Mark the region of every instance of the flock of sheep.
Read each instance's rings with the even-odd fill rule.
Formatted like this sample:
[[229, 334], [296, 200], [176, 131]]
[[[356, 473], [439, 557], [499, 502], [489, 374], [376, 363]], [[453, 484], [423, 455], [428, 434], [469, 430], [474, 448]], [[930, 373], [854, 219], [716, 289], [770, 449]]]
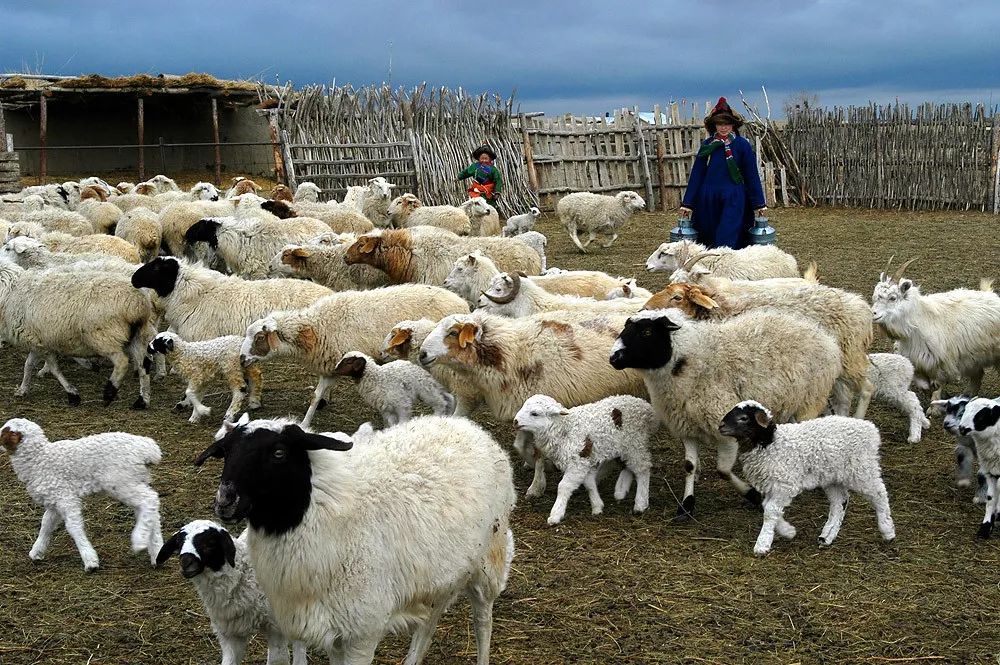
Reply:
[[[214, 440], [195, 462], [224, 461], [214, 509], [223, 521], [249, 523], [236, 539], [218, 523], [196, 519], [164, 540], [148, 467], [161, 461], [153, 439], [119, 432], [52, 442], [37, 423], [13, 418], [0, 428], [0, 442], [30, 496], [46, 510], [30, 558], [43, 559], [53, 532], [63, 523], [89, 572], [100, 566], [81, 514], [82, 497], [104, 491], [136, 511], [131, 545], [159, 566], [175, 555], [204, 603], [227, 664], [240, 662], [252, 634], [268, 637], [268, 663], [284, 662], [305, 663], [307, 647], [322, 649], [337, 663], [369, 663], [388, 630], [413, 633], [407, 663], [421, 663], [442, 613], [463, 593], [471, 603], [480, 665], [488, 662], [493, 603], [506, 585], [516, 545], [509, 520], [516, 501], [509, 454], [471, 418], [479, 407], [516, 428], [512, 450], [535, 472], [527, 496], [543, 496], [551, 468], [562, 474], [547, 523], [563, 521], [570, 495], [583, 485], [595, 516], [604, 510], [598, 481], [616, 467], [615, 500], [633, 492], [636, 513], [650, 505], [651, 437], [662, 427], [684, 446], [685, 487], [677, 516], [693, 515], [701, 446], [717, 448], [717, 469], [744, 498], [763, 507], [763, 523], [753, 552], [769, 553], [775, 538], [797, 535], [782, 512], [802, 490], [822, 488], [831, 505], [819, 544], [832, 545], [841, 527], [851, 492], [872, 503], [883, 539], [896, 537], [879, 458], [880, 432], [863, 417], [874, 395], [892, 403], [909, 418], [909, 441], [916, 442], [930, 423], [910, 384], [934, 391], [927, 413], [945, 413], [944, 427], [956, 434], [958, 484], [968, 486], [978, 459], [979, 500], [988, 504], [978, 535], [991, 535], [1000, 473], [1000, 400], [976, 398], [985, 368], [1000, 366], [1000, 299], [985, 280], [979, 287], [926, 295], [899, 270], [884, 270], [871, 299], [819, 283], [815, 270], [774, 246], [709, 250], [690, 242], [662, 244], [648, 257], [647, 270], [670, 274], [669, 284], [655, 295], [627, 279], [595, 271], [565, 271], [545, 266], [546, 237], [532, 229], [537, 209], [501, 223], [495, 210], [480, 198], [455, 206], [427, 206], [379, 177], [349, 190], [344, 202], [321, 202], [317, 186], [277, 187], [266, 200], [254, 182], [239, 178], [224, 195], [205, 182], [182, 192], [170, 178], [158, 176], [143, 184], [111, 186], [98, 178], [28, 189], [0, 204], [0, 341], [27, 354], [18, 396], [26, 396], [36, 375], [52, 374], [73, 406], [82, 402], [59, 363], [112, 363], [103, 399], [112, 402], [132, 370], [138, 377], [137, 410], [151, 406], [151, 379], [175, 371], [188, 382], [175, 406], [196, 422], [212, 414], [202, 400], [208, 388], [221, 381], [232, 395]], [[610, 247], [630, 214], [645, 204], [634, 191], [616, 195], [572, 194], [556, 207], [562, 223], [582, 252], [598, 236]], [[244, 410], [266, 409], [265, 373], [275, 358], [290, 358], [319, 379], [303, 420], [251, 418]], [[350, 434], [309, 430], [331, 391], [347, 379], [383, 421]], [[869, 354], [875, 322], [896, 341], [896, 354]], [[941, 385], [966, 381], [971, 394], [941, 399]], [[412, 417], [419, 402], [433, 415]]]

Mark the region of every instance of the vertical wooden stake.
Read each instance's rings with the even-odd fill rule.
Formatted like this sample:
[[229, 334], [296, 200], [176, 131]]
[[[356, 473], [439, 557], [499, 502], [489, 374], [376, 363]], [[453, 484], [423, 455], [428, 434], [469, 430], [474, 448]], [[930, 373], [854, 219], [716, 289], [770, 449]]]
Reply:
[[144, 145], [144, 99], [139, 95], [137, 103], [137, 141], [139, 146], [138, 151], [138, 179], [140, 183], [145, 180]]
[[532, 191], [537, 195], [539, 187], [538, 179], [533, 158], [532, 148], [526, 124], [527, 120], [523, 113], [519, 115], [519, 124], [521, 129], [523, 145], [523, 152], [526, 163], [529, 181], [529, 185]]
[[789, 195], [787, 187], [787, 174], [785, 166], [780, 166], [780, 180], [782, 203], [785, 208], [789, 207]]
[[290, 144], [290, 139], [287, 130], [281, 130], [282, 151], [284, 156], [285, 173], [287, 186], [291, 188], [294, 192], [297, 188], [294, 165], [292, 158]]
[[273, 154], [276, 181], [283, 183], [287, 186], [288, 182], [285, 170], [279, 138], [279, 131], [277, 121], [277, 114], [274, 112], [268, 112], [268, 121], [270, 132]]
[[993, 194], [993, 213], [996, 214], [1000, 213], [1000, 115], [994, 115], [992, 119], [991, 132], [992, 150], [991, 158], [994, 183]]
[[214, 153], [215, 157], [214, 170], [214, 184], [221, 187], [221, 153], [219, 127], [217, 97], [211, 97], [211, 105], [213, 132], [213, 141], [215, 145]]
[[659, 209], [665, 212], [667, 203], [664, 160], [665, 158], [665, 142], [663, 134], [663, 126], [661, 120], [661, 106], [658, 104], [654, 106], [654, 120], [656, 143], [657, 172], [659, 200]]
[[47, 98], [44, 92], [40, 96], [40, 123], [39, 144], [40, 148], [39, 163], [39, 180], [40, 184], [44, 184], [47, 176], [47, 157], [46, 153], [47, 133]]
[[647, 210], [653, 210], [653, 189], [650, 174], [648, 158], [641, 126], [641, 122], [637, 105], [633, 109], [635, 126], [638, 144], [638, 152], [641, 164], [646, 196], [647, 206]]

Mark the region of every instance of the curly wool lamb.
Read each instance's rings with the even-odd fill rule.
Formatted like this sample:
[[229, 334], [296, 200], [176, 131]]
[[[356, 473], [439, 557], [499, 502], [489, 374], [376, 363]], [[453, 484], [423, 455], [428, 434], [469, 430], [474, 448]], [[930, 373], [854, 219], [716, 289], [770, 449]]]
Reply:
[[333, 371], [335, 375], [348, 377], [354, 380], [361, 400], [380, 413], [387, 427], [409, 420], [412, 416], [414, 403], [419, 401], [430, 407], [435, 415], [452, 415], [455, 405], [455, 398], [424, 369], [408, 361], [400, 360], [378, 365], [372, 357], [360, 352], [350, 352], [344, 355]]
[[[635, 191], [623, 191], [612, 197], [586, 192], [573, 193], [564, 197], [557, 203], [556, 212], [562, 224], [569, 234], [572, 241], [582, 253], [587, 253], [586, 247], [600, 235], [609, 238], [600, 245], [606, 248], [611, 246], [618, 236], [618, 232], [634, 211], [645, 208], [645, 201]], [[588, 232], [588, 240], [582, 244], [577, 234], [582, 232]]]
[[501, 232], [503, 236], [509, 237], [527, 232], [533, 230], [535, 224], [541, 213], [539, 209], [533, 206], [528, 213], [514, 216], [507, 219]]
[[[220, 524], [207, 520], [193, 520], [173, 534], [163, 545], [156, 559], [156, 566], [162, 566], [174, 553], [179, 557], [182, 576], [191, 580], [206, 611], [222, 652], [222, 665], [238, 665], [243, 661], [248, 642], [255, 634], [263, 633], [267, 640], [267, 664], [288, 663], [287, 639], [276, 628], [269, 602], [259, 586], [249, 557], [246, 530], [235, 540]], [[292, 665], [307, 665], [306, 646], [300, 642], [294, 642]]]
[[[804, 490], [820, 488], [826, 493], [830, 506], [828, 519], [819, 536], [820, 546], [832, 545], [842, 525], [851, 491], [861, 494], [874, 508], [879, 529], [886, 542], [894, 540], [896, 535], [891, 515], [888, 496], [882, 477], [879, 457], [880, 435], [874, 424], [860, 419], [841, 416], [829, 416], [792, 424], [777, 424], [767, 408], [754, 400], [739, 403], [724, 416], [719, 426], [719, 433], [736, 438], [744, 452], [740, 456], [745, 477], [763, 496], [764, 521], [753, 551], [759, 557], [770, 552], [776, 526], [782, 521], [784, 509]], [[795, 529], [786, 523], [786, 529], [778, 534], [790, 539], [795, 537]]]
[[907, 441], [911, 443], [918, 443], [922, 437], [923, 430], [929, 428], [930, 424], [916, 395], [910, 388], [913, 380], [914, 370], [912, 363], [905, 357], [894, 353], [873, 353], [868, 355], [871, 364], [867, 375], [874, 388], [872, 396], [882, 398], [909, 418], [909, 429]]
[[598, 474], [602, 467], [618, 458], [625, 466], [616, 482], [615, 499], [621, 501], [630, 490], [633, 479], [637, 481], [634, 510], [638, 514], [648, 508], [650, 471], [652, 464], [648, 443], [650, 437], [659, 428], [659, 419], [649, 402], [632, 396], [618, 395], [569, 409], [547, 395], [537, 394], [527, 399], [514, 418], [515, 429], [530, 431], [534, 436], [534, 445], [539, 452], [554, 463], [564, 474], [558, 485], [557, 498], [546, 521], [550, 525], [558, 524], [563, 518], [570, 496], [582, 484], [587, 488], [592, 514], [601, 514], [604, 505], [597, 487]]
[[165, 356], [175, 370], [188, 381], [184, 399], [175, 405], [175, 411], [190, 406], [193, 410], [188, 422], [196, 423], [203, 417], [210, 414], [211, 409], [201, 402], [206, 387], [217, 378], [223, 379], [231, 392], [231, 400], [225, 415], [226, 420], [233, 421], [241, 408], [244, 397], [249, 391], [248, 408], [252, 410], [260, 407], [260, 396], [262, 384], [262, 373], [259, 366], [253, 365], [244, 368], [241, 363], [240, 354], [243, 338], [237, 335], [230, 335], [197, 342], [189, 342], [170, 331], [158, 334], [147, 346], [148, 362], [156, 353]]
[[163, 543], [160, 524], [159, 496], [151, 486], [148, 465], [160, 463], [161, 452], [154, 439], [120, 432], [109, 432], [71, 440], [49, 441], [41, 427], [30, 420], [16, 418], [7, 421], [0, 430], [0, 445], [9, 455], [12, 468], [34, 502], [45, 508], [38, 536], [29, 553], [31, 560], [43, 560], [54, 532], [62, 522], [77, 547], [86, 571], [91, 572], [99, 568], [99, 558], [85, 532], [82, 511], [82, 498], [97, 493], [105, 493], [135, 510], [136, 523], [131, 535], [131, 545], [134, 552], [146, 550], [153, 564]]

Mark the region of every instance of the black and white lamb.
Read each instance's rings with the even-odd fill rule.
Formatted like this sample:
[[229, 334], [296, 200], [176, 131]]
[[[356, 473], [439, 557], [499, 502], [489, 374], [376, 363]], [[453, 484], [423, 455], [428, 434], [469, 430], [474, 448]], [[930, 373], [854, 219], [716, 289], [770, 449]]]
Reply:
[[[966, 394], [961, 394], [947, 399], [933, 400], [930, 405], [936, 409], [943, 410], [944, 414], [942, 425], [944, 429], [956, 437], [955, 455], [956, 459], [956, 483], [959, 488], [966, 488], [971, 485], [974, 464], [977, 458], [975, 441], [971, 436], [960, 434], [960, 426], [967, 404], [975, 398]], [[972, 503], [980, 504], [986, 502], [986, 475], [980, 470], [977, 475], [977, 488]], [[1000, 403], [1000, 396], [993, 401]]]
[[41, 427], [30, 420], [16, 418], [7, 421], [0, 430], [0, 445], [9, 455], [14, 472], [34, 501], [45, 508], [38, 536], [29, 553], [31, 560], [43, 560], [53, 532], [63, 523], [78, 549], [86, 571], [91, 572], [99, 568], [99, 558], [86, 534], [81, 510], [83, 497], [103, 492], [129, 506], [136, 512], [136, 523], [130, 537], [133, 552], [147, 551], [153, 564], [163, 542], [161, 533], [158, 494], [150, 485], [150, 475], [147, 465], [160, 463], [161, 450], [153, 439], [121, 432], [109, 432], [71, 440], [49, 441]]
[[736, 438], [742, 451], [740, 458], [746, 478], [763, 496], [764, 521], [754, 548], [755, 555], [765, 555], [770, 551], [776, 527], [781, 527], [778, 534], [790, 539], [795, 537], [795, 529], [783, 519], [784, 509], [804, 490], [822, 488], [828, 497], [830, 508], [828, 519], [819, 536], [819, 544], [826, 547], [833, 543], [842, 525], [851, 490], [860, 494], [874, 507], [879, 530], [886, 541], [894, 541], [895, 533], [887, 493], [881, 474], [879, 455], [880, 435], [874, 424], [868, 421], [842, 416], [829, 416], [792, 424], [777, 424], [769, 410], [756, 401], [745, 401], [737, 405], [725, 415], [718, 428], [721, 434]]
[[563, 519], [570, 496], [582, 484], [586, 487], [594, 515], [601, 514], [604, 505], [597, 487], [599, 471], [607, 464], [619, 458], [625, 465], [616, 483], [615, 499], [620, 501], [627, 495], [635, 478], [636, 484], [634, 511], [640, 513], [647, 509], [649, 501], [649, 482], [652, 463], [648, 445], [649, 438], [659, 428], [659, 419], [650, 403], [637, 397], [618, 395], [569, 409], [547, 395], [536, 394], [526, 400], [514, 419], [514, 429], [530, 431], [534, 436], [534, 447], [564, 473], [558, 485], [557, 497], [547, 520], [549, 525], [556, 525]]
[[452, 415], [455, 407], [455, 399], [429, 372], [418, 365], [405, 360], [397, 360], [379, 366], [372, 357], [360, 352], [354, 351], [345, 354], [334, 370], [335, 375], [351, 377], [356, 383], [359, 395], [364, 402], [380, 413], [388, 427], [411, 419], [414, 403], [419, 401], [429, 406], [436, 415]]
[[1000, 478], [1000, 402], [985, 398], [975, 398], [967, 404], [959, 426], [959, 433], [964, 436], [969, 436], [974, 441], [981, 472], [986, 476], [986, 508], [983, 520], [977, 533], [978, 538], [989, 538], [995, 523], [998, 507], [998, 478]]
[[[193, 520], [177, 531], [165, 542], [156, 559], [156, 565], [161, 566], [174, 554], [179, 556], [181, 574], [192, 582], [202, 602], [222, 651], [222, 665], [237, 665], [243, 661], [248, 642], [257, 632], [266, 635], [268, 647], [267, 660], [268, 665], [288, 663], [288, 641], [275, 626], [270, 606], [258, 583], [248, 555], [246, 530], [236, 541], [220, 524], [207, 520]], [[305, 665], [307, 661], [305, 644], [296, 641], [293, 645], [293, 665]]]

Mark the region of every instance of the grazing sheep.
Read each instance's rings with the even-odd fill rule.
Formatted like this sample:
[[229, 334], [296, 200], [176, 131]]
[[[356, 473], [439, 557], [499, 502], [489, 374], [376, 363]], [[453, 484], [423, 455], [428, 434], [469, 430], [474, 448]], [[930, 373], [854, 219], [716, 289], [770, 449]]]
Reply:
[[717, 470], [749, 501], [760, 504], [760, 494], [732, 472], [737, 454], [736, 441], [719, 433], [718, 425], [730, 404], [745, 398], [763, 400], [772, 405], [781, 421], [813, 419], [823, 411], [841, 367], [841, 352], [835, 340], [814, 322], [793, 314], [763, 309], [718, 322], [689, 321], [682, 313], [665, 310], [643, 311], [629, 318], [612, 349], [609, 363], [617, 369], [636, 368], [643, 377], [652, 402], [670, 433], [682, 441], [685, 451], [685, 491], [678, 515], [681, 519], [694, 513], [694, 486], [699, 470], [699, 446], [710, 443], [718, 447]]
[[149, 209], [141, 207], [135, 207], [123, 214], [115, 228], [114, 235], [132, 244], [138, 250], [140, 261], [145, 263], [153, 259], [159, 254], [162, 238], [162, 232], [158, 215]]
[[533, 433], [535, 447], [565, 474], [559, 483], [557, 498], [546, 521], [550, 525], [558, 524], [563, 518], [570, 496], [582, 483], [587, 488], [592, 514], [599, 514], [604, 510], [597, 486], [598, 473], [603, 466], [619, 458], [625, 466], [616, 484], [615, 500], [623, 500], [630, 489], [633, 477], [637, 482], [634, 506], [634, 512], [641, 513], [648, 508], [650, 471], [652, 463], [648, 445], [649, 438], [659, 428], [659, 420], [652, 406], [644, 400], [626, 395], [612, 396], [590, 404], [578, 406], [568, 410], [556, 400], [546, 395], [537, 394], [527, 399], [514, 418], [515, 429]]
[[533, 230], [535, 224], [541, 213], [539, 209], [533, 206], [528, 213], [510, 217], [506, 221], [502, 231], [502, 235], [508, 237], [524, 233]]
[[122, 214], [122, 210], [113, 204], [107, 202], [107, 196], [98, 188], [90, 186], [82, 190], [80, 203], [76, 206], [76, 211], [90, 222], [94, 233], [113, 234]]
[[974, 398], [967, 404], [959, 426], [959, 433], [963, 436], [968, 436], [974, 441], [981, 472], [985, 473], [986, 485], [986, 507], [984, 517], [977, 533], [978, 538], [990, 538], [998, 510], [998, 479], [1000, 471], [1000, 404], [995, 400], [984, 398]]
[[387, 212], [390, 226], [401, 229], [419, 226], [432, 226], [447, 230], [458, 235], [470, 235], [472, 231], [472, 224], [467, 214], [460, 208], [452, 206], [425, 206], [414, 194], [405, 194], [396, 198], [388, 205]]
[[334, 381], [336, 367], [345, 353], [356, 349], [373, 356], [379, 353], [385, 336], [400, 318], [441, 318], [453, 313], [469, 311], [467, 305], [458, 296], [441, 288], [419, 284], [408, 284], [364, 291], [350, 291], [330, 294], [301, 309], [273, 312], [247, 326], [241, 354], [245, 363], [286, 355], [297, 356], [307, 369], [319, 375], [319, 380], [303, 422], [306, 427], [310, 424], [322, 399]]
[[907, 261], [890, 278], [887, 265], [874, 289], [872, 300], [873, 321], [900, 345], [897, 352], [909, 359], [913, 365], [918, 383], [932, 388], [932, 400], [940, 399], [941, 385], [964, 379], [971, 394], [979, 394], [985, 369], [991, 366], [1000, 371], [1000, 296], [992, 292], [990, 282], [981, 283], [981, 290], [956, 289], [946, 292], [924, 295], [910, 279], [903, 279], [903, 274], [914, 259]]
[[184, 399], [175, 405], [175, 410], [180, 410], [188, 406], [193, 407], [189, 422], [196, 423], [203, 417], [210, 414], [211, 409], [201, 402], [206, 387], [216, 378], [223, 378], [231, 392], [231, 400], [224, 417], [228, 421], [234, 420], [242, 406], [244, 396], [249, 393], [249, 410], [259, 408], [262, 383], [262, 372], [258, 365], [242, 366], [240, 356], [243, 338], [235, 334], [197, 342], [189, 342], [170, 331], [160, 333], [148, 344], [147, 353], [150, 359], [157, 354], [163, 355], [177, 372], [188, 381]]
[[[634, 211], [645, 208], [645, 201], [635, 191], [623, 191], [614, 197], [585, 192], [572, 193], [564, 197], [557, 203], [556, 212], [562, 224], [569, 234], [572, 241], [582, 253], [587, 253], [586, 247], [600, 235], [610, 238], [600, 246], [607, 248], [611, 246], [618, 236], [618, 232]], [[588, 240], [581, 244], [578, 233], [588, 232]]]
[[498, 212], [484, 199], [480, 197], [473, 197], [462, 203], [459, 207], [467, 216], [471, 224], [471, 235], [480, 236], [500, 236], [501, 228]]
[[744, 452], [740, 457], [746, 477], [763, 495], [764, 520], [753, 551], [759, 557], [770, 552], [776, 527], [782, 522], [781, 536], [790, 539], [796, 535], [794, 527], [783, 520], [784, 509], [803, 491], [820, 488], [826, 493], [830, 507], [828, 519], [819, 536], [820, 546], [831, 546], [841, 529], [851, 491], [861, 494], [874, 508], [879, 529], [885, 541], [892, 542], [896, 535], [891, 515], [888, 496], [882, 477], [879, 457], [880, 435], [872, 422], [840, 416], [830, 416], [793, 424], [778, 424], [769, 410], [756, 401], [746, 401], [738, 404], [721, 419], [718, 430], [722, 435], [735, 438]]
[[930, 423], [923, 411], [918, 398], [910, 389], [912, 383], [914, 371], [912, 364], [907, 358], [895, 353], [874, 353], [869, 355], [870, 364], [868, 372], [868, 379], [873, 386], [873, 397], [882, 397], [909, 418], [909, 429], [907, 441], [911, 443], [917, 443], [921, 440], [923, 430], [929, 428]]
[[336, 237], [335, 242], [316, 243], [317, 238], [312, 239], [311, 244], [297, 245], [287, 245], [272, 259], [269, 274], [273, 276], [307, 279], [337, 291], [377, 288], [389, 284], [388, 276], [383, 272], [364, 264], [347, 265], [344, 259], [347, 249], [357, 239], [352, 233]]
[[348, 264], [364, 263], [385, 272], [388, 276], [390, 283], [397, 284], [410, 282], [437, 285], [443, 285], [457, 259], [464, 254], [477, 250], [490, 257], [501, 270], [538, 275], [541, 263], [536, 251], [516, 238], [484, 237], [460, 237], [439, 229], [411, 229], [377, 231], [362, 236], [348, 248], [345, 259]]
[[147, 465], [160, 463], [161, 451], [153, 439], [120, 432], [109, 432], [71, 440], [49, 441], [40, 426], [29, 420], [16, 418], [7, 421], [0, 430], [0, 445], [9, 456], [12, 468], [34, 502], [45, 508], [38, 536], [29, 553], [31, 559], [36, 561], [44, 559], [53, 532], [63, 523], [78, 549], [86, 572], [99, 569], [99, 558], [85, 532], [82, 511], [82, 498], [102, 491], [135, 510], [136, 522], [131, 534], [132, 552], [146, 550], [153, 564], [163, 543], [161, 532], [158, 494], [150, 485], [150, 475]]
[[[182, 576], [191, 580], [202, 602], [222, 651], [222, 665], [237, 665], [243, 661], [248, 642], [257, 632], [266, 635], [268, 651], [267, 664], [288, 663], [288, 640], [276, 629], [270, 605], [257, 582], [255, 573], [249, 558], [246, 529], [236, 541], [222, 526], [207, 520], [195, 520], [187, 524], [175, 533], [165, 542], [156, 559], [156, 566], [162, 566], [174, 553], [179, 557]], [[296, 641], [293, 645], [293, 665], [307, 665], [306, 645]]]
[[250, 323], [276, 310], [306, 306], [333, 292], [323, 286], [302, 280], [272, 279], [250, 281], [225, 275], [172, 257], [159, 257], [136, 270], [131, 281], [132, 287], [153, 289], [164, 311], [163, 318], [171, 330], [187, 341], [201, 341], [229, 335], [242, 335]]
[[50, 232], [42, 235], [38, 238], [50, 251], [77, 254], [91, 254], [96, 253], [117, 257], [127, 262], [136, 264], [141, 262], [139, 252], [135, 246], [119, 237], [101, 234], [96, 234], [81, 236], [72, 236], [64, 233]]
[[335, 375], [348, 377], [354, 380], [361, 400], [380, 413], [387, 427], [409, 420], [412, 416], [414, 402], [419, 401], [430, 407], [435, 415], [451, 415], [455, 406], [455, 398], [440, 385], [426, 370], [408, 361], [398, 360], [379, 366], [372, 357], [360, 352], [350, 352], [344, 355], [333, 371]]
[[483, 291], [478, 303], [479, 309], [495, 315], [519, 318], [545, 312], [560, 311], [588, 311], [594, 313], [632, 314], [637, 312], [646, 304], [646, 299], [640, 298], [601, 300], [552, 294], [531, 280], [522, 278], [516, 274], [500, 273], [493, 280], [487, 290]]
[[[753, 245], [737, 250], [727, 247], [717, 247], [709, 251], [705, 245], [689, 241], [662, 243], [650, 256], [646, 263], [646, 270], [652, 272], [664, 272], [673, 273], [690, 262], [689, 270], [696, 270], [735, 280], [752, 280], [787, 277], [799, 277], [798, 266], [795, 258], [773, 245]], [[696, 263], [694, 257], [699, 257]]]
[[493, 603], [506, 585], [515, 546], [509, 524], [515, 498], [510, 461], [490, 435], [469, 420], [428, 416], [365, 435], [361, 446], [341, 438], [308, 433], [289, 420], [256, 421], [227, 427], [228, 433], [199, 456], [197, 465], [212, 456], [225, 458], [216, 501], [216, 514], [229, 523], [245, 518], [249, 522], [247, 543], [259, 585], [270, 602], [277, 627], [286, 636], [326, 650], [331, 663], [371, 663], [385, 633], [415, 628], [406, 663], [422, 663], [438, 621], [459, 593], [465, 592], [471, 605], [479, 665], [489, 663]]

